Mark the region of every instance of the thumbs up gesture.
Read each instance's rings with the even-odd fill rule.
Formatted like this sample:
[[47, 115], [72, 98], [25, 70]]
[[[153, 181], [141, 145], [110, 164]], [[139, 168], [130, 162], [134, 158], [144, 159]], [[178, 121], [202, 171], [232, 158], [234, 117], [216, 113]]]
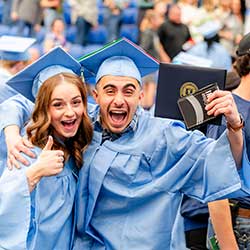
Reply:
[[60, 150], [51, 150], [53, 145], [53, 137], [51, 136], [49, 136], [48, 140], [40, 155], [35, 163], [36, 167], [38, 167], [40, 170], [40, 174], [43, 176], [48, 176], [55, 175], [59, 173], [63, 170], [64, 162], [64, 152]]
[[64, 152], [60, 150], [51, 150], [53, 145], [53, 137], [49, 136], [48, 140], [40, 155], [38, 157], [36, 161], [32, 164], [30, 168], [27, 169], [27, 172], [32, 172], [32, 175], [34, 175], [39, 179], [45, 176], [49, 176], [58, 174], [63, 170], [64, 162]]
[[49, 136], [48, 140], [40, 155], [39, 155], [37, 159], [26, 171], [26, 176], [27, 178], [30, 191], [32, 191], [38, 182], [39, 182], [42, 177], [56, 175], [60, 173], [63, 169], [64, 165], [64, 152], [60, 150], [52, 150], [53, 142], [53, 137]]

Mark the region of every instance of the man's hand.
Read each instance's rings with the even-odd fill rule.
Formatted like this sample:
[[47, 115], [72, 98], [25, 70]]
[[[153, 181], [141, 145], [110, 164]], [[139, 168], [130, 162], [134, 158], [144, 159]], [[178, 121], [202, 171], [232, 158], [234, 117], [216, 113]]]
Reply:
[[217, 90], [208, 96], [207, 102], [208, 100], [208, 106], [207, 104], [206, 108], [208, 115], [212, 115], [216, 116], [222, 114], [224, 115], [227, 121], [230, 125], [232, 127], [237, 127], [240, 125], [241, 121], [239, 113], [233, 97], [231, 93], [232, 92], [227, 91]]
[[241, 167], [242, 162], [243, 144], [243, 136], [241, 128], [243, 127], [242, 121], [235, 102], [231, 92], [227, 91], [217, 90], [210, 95], [207, 100], [209, 103], [206, 108], [208, 115], [213, 115], [218, 116], [216, 115], [224, 114], [229, 127], [227, 135], [229, 140], [232, 153], [237, 167]]
[[9, 169], [12, 169], [13, 167], [20, 168], [19, 162], [20, 162], [25, 165], [29, 165], [30, 163], [21, 155], [21, 151], [22, 152], [28, 156], [34, 158], [37, 156], [29, 149], [33, 148], [33, 145], [26, 139], [21, 137], [19, 133], [19, 128], [15, 125], [11, 125], [13, 126], [9, 126], [4, 129], [5, 137], [7, 148], [7, 164]]

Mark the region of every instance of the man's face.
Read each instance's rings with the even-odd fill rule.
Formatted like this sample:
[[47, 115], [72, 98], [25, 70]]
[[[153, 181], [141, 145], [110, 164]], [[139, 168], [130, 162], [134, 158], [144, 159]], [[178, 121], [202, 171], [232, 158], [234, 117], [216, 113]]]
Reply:
[[181, 10], [178, 6], [174, 6], [170, 8], [168, 16], [169, 20], [174, 23], [179, 24], [181, 23]]
[[100, 111], [102, 124], [103, 128], [105, 128], [114, 133], [121, 133], [130, 123], [135, 113], [141, 99], [143, 95], [142, 92], [141, 87], [137, 80], [131, 77], [114, 76], [108, 75], [101, 78], [96, 87], [94, 91], [94, 97], [96, 101], [100, 106]]

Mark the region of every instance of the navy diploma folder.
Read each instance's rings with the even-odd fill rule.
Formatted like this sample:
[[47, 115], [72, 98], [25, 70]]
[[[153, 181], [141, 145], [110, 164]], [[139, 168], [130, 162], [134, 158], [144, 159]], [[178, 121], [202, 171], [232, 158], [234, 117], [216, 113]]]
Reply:
[[[180, 120], [184, 120], [186, 124], [188, 129], [197, 127], [201, 125], [206, 122], [220, 125], [221, 117], [217, 117], [212, 119], [206, 119], [203, 121], [199, 120], [199, 118], [192, 118], [194, 124], [187, 124], [186, 121], [189, 120], [187, 112], [189, 112], [191, 116], [196, 116], [195, 112], [190, 111], [190, 109], [185, 111], [185, 105], [180, 105], [180, 100], [184, 100], [186, 96], [193, 95], [198, 91], [203, 88], [211, 84], [217, 84], [219, 89], [224, 89], [225, 85], [226, 74], [226, 70], [222, 69], [209, 68], [205, 67], [201, 67], [186, 65], [181, 65], [165, 63], [161, 63], [159, 73], [158, 82], [156, 99], [155, 116], [168, 118]], [[181, 113], [180, 106], [184, 108]], [[186, 115], [185, 120], [182, 114]]]

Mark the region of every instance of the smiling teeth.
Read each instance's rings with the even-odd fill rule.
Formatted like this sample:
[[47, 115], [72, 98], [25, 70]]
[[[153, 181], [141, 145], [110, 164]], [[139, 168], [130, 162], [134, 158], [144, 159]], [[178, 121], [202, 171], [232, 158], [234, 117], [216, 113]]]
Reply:
[[72, 121], [63, 121], [63, 123], [68, 124], [72, 124], [76, 121], [74, 120], [70, 120]]
[[126, 112], [124, 111], [110, 111], [113, 113], [120, 114], [124, 114]]

